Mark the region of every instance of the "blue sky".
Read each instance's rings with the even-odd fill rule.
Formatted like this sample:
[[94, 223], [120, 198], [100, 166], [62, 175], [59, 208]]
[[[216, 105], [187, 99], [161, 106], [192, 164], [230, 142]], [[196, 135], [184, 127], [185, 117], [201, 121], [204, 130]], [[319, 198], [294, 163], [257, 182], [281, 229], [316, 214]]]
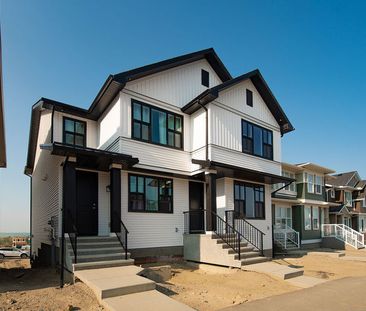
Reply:
[[366, 86], [366, 18], [366, 4], [361, 1], [143, 1], [27, 1], [3, 0], [0, 5], [3, 51], [3, 71], [5, 102], [8, 168], [0, 171], [0, 231], [23, 231], [29, 228], [29, 178], [23, 175], [27, 149], [31, 107], [40, 97], [47, 97], [78, 106], [87, 108], [108, 75], [186, 53], [210, 47], [214, 48], [234, 77], [258, 67], [297, 130], [284, 137], [282, 147], [283, 160], [292, 163], [312, 161], [339, 171], [357, 170], [366, 179], [365, 157], [366, 147], [363, 131], [366, 115], [365, 96], [362, 92]]

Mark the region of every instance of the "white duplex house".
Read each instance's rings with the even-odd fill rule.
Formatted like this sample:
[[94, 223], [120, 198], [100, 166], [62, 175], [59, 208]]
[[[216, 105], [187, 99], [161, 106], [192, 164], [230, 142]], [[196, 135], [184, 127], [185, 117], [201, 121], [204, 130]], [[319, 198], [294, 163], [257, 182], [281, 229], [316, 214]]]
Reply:
[[[272, 255], [272, 227], [271, 184], [290, 183], [293, 179], [281, 176], [281, 136], [294, 129], [258, 69], [233, 79], [213, 49], [206, 49], [114, 75], [108, 77], [88, 110], [43, 98], [32, 107], [28, 154], [25, 173], [31, 177], [31, 221], [32, 257], [34, 262], [49, 263], [52, 256], [58, 260], [66, 254], [81, 262], [88, 261], [127, 259], [127, 254], [136, 259], [170, 256], [184, 256], [189, 260], [236, 266], [242, 262], [250, 263], [252, 258]], [[73, 247], [64, 247], [67, 242]]]

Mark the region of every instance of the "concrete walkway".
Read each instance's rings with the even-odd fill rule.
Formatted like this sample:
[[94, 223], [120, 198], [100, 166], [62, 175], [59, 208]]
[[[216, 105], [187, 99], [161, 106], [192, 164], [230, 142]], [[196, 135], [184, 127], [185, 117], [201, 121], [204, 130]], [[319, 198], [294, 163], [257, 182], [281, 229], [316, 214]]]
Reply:
[[92, 289], [98, 300], [107, 310], [116, 311], [128, 310], [130, 311], [147, 310], [152, 311], [156, 310], [163, 311], [175, 310], [180, 311], [193, 311], [194, 309], [182, 304], [155, 290], [155, 282], [139, 275], [144, 269], [133, 265], [128, 266], [94, 269], [75, 271], [75, 277], [82, 281]]
[[311, 310], [334, 311], [366, 311], [366, 298], [365, 291], [366, 277], [353, 278], [349, 277], [331, 281], [313, 287], [281, 295], [271, 297], [223, 309], [226, 311], [265, 311], [269, 310], [274, 311], [306, 311]]

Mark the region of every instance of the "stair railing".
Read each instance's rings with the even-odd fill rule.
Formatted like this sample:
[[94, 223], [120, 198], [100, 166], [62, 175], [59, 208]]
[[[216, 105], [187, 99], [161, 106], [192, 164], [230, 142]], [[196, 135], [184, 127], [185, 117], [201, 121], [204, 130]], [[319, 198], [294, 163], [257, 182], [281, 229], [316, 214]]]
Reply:
[[264, 235], [266, 234], [251, 224], [237, 213], [233, 210], [226, 210], [225, 213], [225, 217], [227, 221], [235, 230], [239, 232], [244, 239], [252, 245], [258, 250], [260, 251], [261, 255], [263, 255], [263, 247]]
[[[212, 228], [208, 228], [204, 218], [204, 217], [208, 211], [204, 210], [196, 210], [192, 211], [187, 211], [183, 212], [184, 216], [184, 234], [204, 233], [208, 231], [212, 231], [221, 239], [238, 255], [238, 259], [241, 260], [241, 242], [243, 237], [239, 231], [235, 230], [235, 228], [230, 224], [214, 212], [210, 211], [212, 222]], [[202, 227], [196, 229], [197, 223], [193, 224], [195, 218], [201, 220], [203, 219]]]
[[74, 220], [70, 211], [68, 209], [68, 221], [70, 222], [72, 230], [72, 232], [67, 232], [72, 248], [74, 256], [74, 263], [77, 263], [77, 246], [78, 232], [76, 224]]
[[357, 249], [365, 247], [364, 240], [364, 235], [349, 227], [343, 224], [323, 224], [321, 229], [322, 237], [333, 237], [339, 240], [344, 242], [349, 245]]
[[116, 212], [115, 214], [115, 218], [116, 216], [120, 224], [120, 232], [115, 232], [116, 235], [125, 253], [125, 260], [129, 259], [128, 258], [128, 236], [129, 232], [120, 217]]
[[297, 248], [301, 247], [300, 246], [300, 241], [299, 232], [296, 231], [292, 228], [285, 224], [276, 224], [278, 225], [274, 225], [274, 239], [277, 243], [281, 244], [284, 248], [285, 249], [287, 249], [288, 245], [287, 246], [288, 242], [289, 241], [296, 245]]

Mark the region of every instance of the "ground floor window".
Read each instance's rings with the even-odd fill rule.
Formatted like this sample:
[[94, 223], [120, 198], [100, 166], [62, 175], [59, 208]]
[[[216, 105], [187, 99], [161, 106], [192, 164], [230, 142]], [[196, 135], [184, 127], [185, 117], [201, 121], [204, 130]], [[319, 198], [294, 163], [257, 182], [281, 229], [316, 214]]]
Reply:
[[362, 216], [362, 218], [360, 218], [360, 223], [359, 225], [360, 229], [359, 231], [361, 232], [365, 232], [365, 228], [366, 230], [365, 225], [365, 220]]
[[129, 175], [129, 204], [128, 208], [130, 212], [148, 212], [173, 213], [173, 180], [164, 178], [148, 176], [134, 175]]
[[304, 226], [305, 230], [319, 230], [320, 228], [320, 214], [319, 207], [315, 206], [305, 206], [304, 209]]
[[275, 210], [275, 225], [278, 226], [282, 228], [286, 228], [286, 226], [292, 228], [292, 210], [291, 208], [281, 207], [277, 207], [276, 205]]
[[239, 182], [234, 182], [234, 207], [236, 214], [243, 218], [260, 219], [265, 219], [264, 186], [245, 183]]

